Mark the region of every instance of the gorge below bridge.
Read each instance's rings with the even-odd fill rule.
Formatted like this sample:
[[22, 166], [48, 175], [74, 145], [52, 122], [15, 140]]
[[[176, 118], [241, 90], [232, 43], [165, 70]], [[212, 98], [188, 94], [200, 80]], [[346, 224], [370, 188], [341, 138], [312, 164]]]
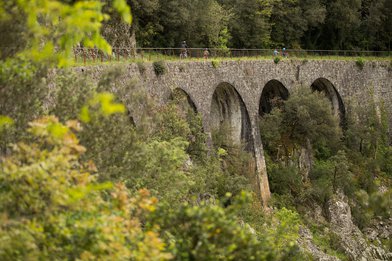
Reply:
[[165, 61], [166, 72], [161, 75], [156, 74], [152, 63], [143, 63], [143, 69], [136, 63], [116, 65], [102, 65], [78, 67], [77, 71], [91, 76], [97, 82], [105, 69], [109, 67], [118, 66], [124, 67], [120, 76], [124, 81], [134, 78], [141, 82], [150, 94], [161, 102], [167, 101], [175, 90], [180, 90], [186, 97], [192, 107], [202, 116], [204, 130], [211, 138], [211, 131], [224, 122], [229, 123], [232, 131], [232, 137], [235, 142], [245, 141], [248, 150], [254, 153], [256, 168], [256, 178], [260, 195], [264, 204], [268, 201], [270, 194], [262, 143], [259, 132], [260, 115], [270, 112], [271, 108], [270, 98], [278, 97], [286, 99], [294, 89], [300, 86], [306, 86], [315, 90], [324, 92], [331, 102], [333, 110], [343, 122], [350, 107], [354, 103], [373, 101], [380, 109], [382, 104], [388, 115], [390, 130], [392, 126], [392, 62], [386, 61], [366, 61], [362, 67], [352, 60], [295, 60], [285, 59], [276, 64], [272, 60], [246, 60], [213, 62], [208, 60], [204, 61]]

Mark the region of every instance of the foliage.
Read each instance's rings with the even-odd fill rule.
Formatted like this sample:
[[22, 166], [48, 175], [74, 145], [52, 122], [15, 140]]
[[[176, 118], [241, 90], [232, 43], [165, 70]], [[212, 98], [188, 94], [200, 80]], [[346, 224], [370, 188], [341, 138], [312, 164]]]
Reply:
[[384, 218], [390, 218], [392, 215], [391, 209], [392, 201], [392, 190], [390, 189], [384, 192], [378, 192], [370, 193], [370, 195], [364, 191], [358, 191], [357, 194], [359, 200], [359, 204], [361, 204], [364, 211], [367, 212], [366, 215], [372, 217], [376, 216], [380, 216]]
[[201, 0], [194, 1], [172, 0], [150, 0], [146, 1], [136, 0], [129, 0], [134, 16], [136, 37], [139, 45], [143, 47], [180, 47], [180, 43], [185, 39], [190, 47], [198, 47], [267, 48], [285, 47], [295, 49], [328, 50], [373, 50], [386, 51], [390, 50], [391, 32], [391, 16], [392, 6], [389, 1], [383, 0], [362, 1], [358, 0], [333, 0], [329, 1], [317, 0]]
[[267, 233], [266, 237], [272, 244], [278, 256], [282, 255], [285, 260], [289, 259], [289, 257], [295, 259], [295, 258], [300, 258], [299, 254], [294, 251], [299, 251], [296, 248], [296, 241], [298, 238], [299, 227], [301, 223], [299, 214], [297, 212], [283, 208], [274, 213], [270, 221], [271, 223], [269, 228], [267, 228]]
[[87, 159], [96, 161], [101, 180], [113, 180], [124, 181], [127, 186], [133, 191], [143, 188], [148, 188], [155, 196], [173, 202], [181, 200], [188, 194], [190, 185], [192, 184], [189, 178], [183, 170], [183, 167], [187, 158], [185, 150], [188, 144], [181, 136], [174, 135], [164, 140], [156, 139], [143, 140], [143, 137], [130, 121], [128, 117], [123, 114], [118, 114], [114, 117], [106, 118], [97, 110], [90, 110], [90, 120], [81, 133], [81, 139], [90, 151], [86, 155]]
[[146, 69], [145, 65], [141, 62], [137, 62], [138, 69], [140, 74], [143, 75], [144, 75], [144, 74], [146, 70]]
[[187, 149], [187, 152], [193, 160], [203, 161], [207, 155], [206, 141], [207, 137], [203, 130], [201, 115], [196, 112], [196, 108], [189, 96], [186, 93], [179, 89], [175, 89], [172, 93], [172, 100], [159, 111], [162, 116], [160, 120], [160, 125], [156, 134], [166, 140], [171, 136], [180, 136], [188, 141], [189, 145]]
[[216, 69], [217, 68], [220, 66], [220, 62], [217, 60], [212, 60], [211, 63], [212, 67]]
[[13, 120], [10, 118], [9, 117], [0, 115], [0, 131], [2, 131], [13, 124]]
[[333, 194], [335, 194], [339, 191], [343, 192], [347, 195], [352, 197], [354, 192], [353, 184], [354, 180], [353, 175], [350, 170], [350, 163], [348, 160], [344, 151], [338, 151], [337, 154], [326, 160], [316, 160], [309, 176], [311, 184], [311, 186], [304, 192], [306, 196], [305, 201], [315, 202], [324, 207], [331, 198]]
[[321, 250], [329, 255], [334, 256], [340, 259], [341, 260], [349, 260], [341, 246], [341, 243], [339, 238], [334, 232], [330, 231], [330, 228], [322, 225], [318, 225], [312, 224], [310, 227], [313, 237], [314, 242]]
[[280, 62], [280, 58], [279, 57], [275, 57], [274, 59], [274, 63], [277, 64]]
[[270, 186], [271, 191], [278, 194], [290, 194], [294, 196], [298, 196], [302, 190], [302, 178], [298, 171], [294, 166], [290, 167], [285, 166], [280, 163], [274, 163], [269, 159], [267, 162], [267, 172], [269, 176], [269, 180]]
[[155, 71], [156, 76], [160, 76], [164, 74], [165, 74], [165, 73], [167, 69], [165, 64], [164, 61], [157, 61], [153, 63], [154, 73]]
[[271, 25], [268, 20], [271, 14], [271, 5], [272, 1], [244, 0], [235, 1], [233, 0], [220, 0], [224, 8], [225, 8], [233, 13], [228, 22], [228, 29], [231, 39], [229, 42], [229, 47], [242, 48], [265, 48], [269, 46], [270, 40], [270, 29]]
[[[140, 219], [143, 215], [154, 212], [156, 199], [149, 197], [147, 190], [131, 198], [122, 183], [113, 187], [111, 183], [97, 183], [89, 172], [95, 170], [92, 162], [82, 162], [78, 159], [85, 152], [85, 148], [79, 144], [74, 132], [81, 129], [77, 121], [69, 121], [64, 125], [51, 115], [30, 123], [29, 132], [37, 138], [32, 144], [21, 142], [13, 146], [13, 154], [2, 160], [0, 178], [0, 209], [1, 215], [0, 236], [0, 256], [2, 260], [29, 259], [117, 259], [128, 258], [138, 260], [155, 259], [167, 259], [171, 256], [164, 252], [164, 245], [154, 230], [142, 230]], [[110, 197], [103, 197], [102, 190], [110, 190]]]
[[162, 229], [166, 231], [166, 240], [167, 244], [171, 244], [176, 260], [187, 260], [191, 259], [198, 260], [235, 260], [242, 259], [246, 260], [253, 259], [265, 260], [267, 256], [271, 256], [267, 249], [261, 245], [257, 238], [248, 231], [240, 226], [237, 222], [234, 215], [230, 215], [226, 216], [224, 209], [218, 206], [207, 206], [197, 207], [199, 206], [190, 207], [183, 205], [173, 211], [168, 208], [163, 208], [170, 213], [161, 212], [160, 214], [165, 217], [153, 222], [159, 224]]
[[[46, 89], [48, 84], [47, 79], [49, 73], [48, 68], [52, 66], [65, 66], [71, 62], [73, 48], [81, 42], [84, 46], [97, 47], [109, 53], [112, 49], [100, 35], [101, 22], [109, 17], [102, 10], [102, 4], [100, 0], [88, 1], [54, 1], [50, 0], [38, 1], [0, 1], [0, 26], [2, 33], [2, 45], [0, 67], [0, 112], [14, 120], [14, 131], [10, 131], [1, 143], [1, 152], [6, 153], [6, 145], [15, 142], [26, 135], [23, 131], [27, 126], [28, 122], [47, 112], [51, 92]], [[131, 16], [124, 0], [115, 0], [113, 4], [114, 9], [120, 13], [122, 18], [127, 22], [131, 22]], [[17, 23], [12, 19], [18, 19]]]
[[329, 101], [327, 99], [322, 93], [316, 92], [312, 92], [308, 89], [303, 88], [299, 88], [296, 92], [292, 94], [285, 104], [284, 109], [285, 113], [283, 119], [283, 124], [287, 126], [292, 126], [284, 129], [288, 130], [286, 135], [299, 144], [305, 145], [308, 138], [312, 144], [319, 144], [328, 141], [328, 144], [336, 144], [341, 136], [341, 131], [339, 127], [338, 120], [332, 113]]
[[228, 19], [232, 16], [230, 10], [224, 8], [215, 0], [178, 1], [176, 0], [165, 1], [161, 0], [151, 0], [147, 1], [131, 0], [130, 3], [133, 8], [135, 19], [135, 26], [136, 36], [140, 45], [149, 47], [153, 46], [160, 47], [164, 46], [169, 47], [180, 47], [180, 43], [185, 40], [189, 46], [196, 47], [225, 47], [230, 35], [227, 30]]
[[46, 97], [45, 86], [45, 78], [46, 70], [45, 66], [41, 66], [35, 65], [26, 60], [18, 59], [9, 59], [5, 61], [0, 61], [0, 87], [1, 91], [0, 100], [0, 110], [2, 115], [14, 120], [13, 129], [8, 129], [7, 135], [2, 136], [0, 147], [0, 151], [5, 152], [7, 145], [14, 142], [19, 139], [21, 135], [25, 136], [22, 131], [27, 125], [27, 123], [37, 117], [44, 112], [43, 103]]
[[331, 107], [329, 102], [323, 94], [316, 92], [312, 92], [308, 89], [302, 88], [298, 88], [284, 103], [282, 109], [274, 107], [270, 114], [264, 115], [260, 123], [260, 133], [263, 141], [265, 141], [265, 146], [274, 160], [281, 159], [285, 160], [287, 165], [289, 160], [295, 156], [297, 150], [301, 147], [308, 148], [310, 143], [316, 149], [320, 146], [329, 147], [335, 150], [340, 141], [341, 131], [339, 127], [338, 120], [332, 113]]
[[[369, 100], [360, 104], [353, 102], [348, 109], [349, 113], [343, 137], [335, 119], [328, 119], [332, 113], [327, 110], [321, 110], [318, 106], [328, 108], [328, 101], [318, 95], [311, 94], [315, 102], [308, 100], [310, 93], [305, 93], [304, 97], [295, 97], [295, 92], [280, 108], [274, 108], [271, 113], [262, 116], [260, 128], [264, 143], [264, 148], [267, 152], [266, 159], [271, 191], [274, 193], [272, 201], [274, 206], [296, 208], [301, 211], [316, 205], [320, 206], [324, 209], [334, 193], [341, 192], [348, 196], [354, 222], [362, 229], [367, 227], [375, 217], [383, 219], [390, 217], [390, 164], [390, 151], [391, 147], [388, 141], [388, 125], [383, 103], [377, 106], [373, 100], [373, 94], [369, 92]], [[331, 254], [344, 258], [339, 241], [334, 234], [327, 231], [318, 231], [314, 237], [317, 244], [326, 249]], [[300, 174], [302, 169], [297, 164], [298, 156], [295, 151], [309, 148], [309, 144], [312, 151], [312, 157], [308, 180], [303, 180]], [[324, 122], [332, 122], [318, 131], [316, 135], [313, 131]], [[302, 138], [307, 137], [309, 143], [304, 139], [296, 139], [296, 130]], [[300, 127], [297, 121], [304, 122], [306, 126]], [[322, 123], [313, 125], [314, 120]], [[340, 142], [343, 138], [344, 144]]]
[[[193, 258], [200, 259], [230, 259], [285, 260], [287, 256], [296, 255], [294, 242], [298, 233], [297, 217], [290, 212], [278, 212], [273, 223], [276, 228], [261, 232], [256, 236], [250, 228], [241, 226], [237, 218], [243, 206], [247, 204], [246, 194], [241, 193], [238, 199], [231, 200], [231, 194], [227, 194], [227, 200], [233, 202], [226, 209], [217, 205], [205, 205], [200, 201], [201, 206], [192, 206], [185, 202], [173, 208], [174, 197], [163, 195], [164, 201], [157, 205], [155, 198], [150, 197], [147, 189], [131, 195], [123, 184], [118, 184], [113, 188], [111, 182], [97, 183], [89, 172], [100, 172], [92, 161], [81, 161], [85, 148], [81, 146], [74, 132], [82, 130], [81, 125], [75, 121], [68, 121], [66, 125], [61, 124], [55, 117], [50, 116], [31, 123], [30, 131], [36, 138], [33, 144], [19, 143], [14, 146], [14, 153], [2, 162], [0, 180], [2, 187], [0, 194], [0, 211], [2, 215], [0, 256], [4, 259], [27, 258], [115, 259], [156, 260]], [[176, 155], [182, 154], [176, 150], [179, 146], [171, 147], [165, 142], [152, 141], [146, 149], [151, 151], [147, 163], [160, 168], [150, 173], [155, 176], [149, 182], [148, 175], [139, 180], [147, 183], [140, 186], [155, 187], [161, 193], [172, 186], [173, 177], [158, 177], [168, 169], [177, 164], [171, 160], [170, 152]], [[152, 158], [154, 153], [161, 156], [167, 155], [168, 158], [159, 158], [159, 162], [167, 162], [166, 167], [158, 164]], [[177, 189], [174, 193], [179, 194], [179, 188], [187, 188], [177, 183]], [[94, 123], [95, 115], [91, 114], [90, 124]], [[171, 169], [166, 172], [172, 174], [177, 171]], [[106, 99], [100, 99], [100, 104], [105, 103]], [[145, 172], [151, 167], [144, 165]], [[103, 110], [100, 115], [105, 118]], [[154, 181], [155, 185], [147, 184]], [[188, 180], [183, 177], [182, 182]], [[284, 247], [287, 243], [290, 247]]]
[[[102, 21], [101, 34], [111, 47], [118, 48], [134, 48], [136, 44], [133, 30], [131, 30], [131, 22], [122, 20], [122, 15], [115, 11], [119, 8], [124, 10], [130, 8], [126, 4], [127, 1], [120, 1], [100, 0], [104, 4], [103, 8], [103, 12], [109, 14], [111, 18]], [[134, 54], [127, 51], [127, 55]], [[126, 12], [129, 14], [129, 11]]]
[[[109, 116], [116, 113], [123, 113], [125, 112], [125, 108], [123, 104], [113, 102], [114, 96], [113, 94], [109, 93], [99, 93], [95, 95], [89, 101], [88, 105], [86, 105], [82, 107], [79, 115], [80, 119], [82, 122], [87, 123], [91, 121], [91, 119], [92, 113], [101, 115], [105, 116]], [[89, 109], [92, 108], [93, 110]]]
[[[300, 5], [301, 1], [295, 0], [280, 0], [278, 1], [274, 1], [270, 21], [271, 26], [272, 24], [271, 33], [271, 37], [274, 41], [275, 45], [284, 47], [288, 45], [292, 48], [296, 48], [299, 47], [300, 38], [302, 37], [307, 28], [307, 17], [302, 13], [305, 11]], [[319, 19], [323, 19], [322, 15]]]
[[264, 230], [257, 235], [252, 232], [252, 228], [247, 224], [240, 225], [236, 220], [239, 213], [250, 197], [245, 194], [241, 194], [233, 201], [233, 205], [225, 209], [218, 205], [204, 204], [200, 206], [191, 206], [184, 204], [175, 209], [166, 207], [161, 205], [148, 222], [149, 226], [157, 225], [167, 232], [162, 236], [170, 247], [171, 253], [175, 256], [175, 260], [212, 260], [287, 260], [287, 256], [299, 254], [294, 252], [295, 244], [298, 234], [299, 217], [296, 213], [283, 209], [273, 215], [270, 229]]
[[386, 116], [385, 107], [383, 104], [377, 106], [372, 98], [372, 93], [369, 93], [369, 99], [359, 104], [353, 104], [350, 116], [347, 121], [347, 129], [345, 141], [346, 145], [350, 150], [350, 153], [356, 165], [359, 165], [373, 173], [379, 173], [380, 171], [390, 177], [392, 176], [391, 168], [390, 164], [391, 160], [391, 147], [389, 143], [388, 130], [388, 121]]
[[243, 189], [248, 189], [253, 188], [257, 192], [257, 181], [255, 180], [254, 157], [244, 149], [246, 144], [236, 144], [232, 139], [231, 130], [229, 124], [223, 123], [218, 130], [212, 130], [212, 139], [214, 147], [217, 152], [224, 173], [228, 178], [220, 184], [226, 190], [220, 190], [220, 195], [228, 191], [235, 195], [239, 193]]
[[[75, 3], [69, 3], [66, 1], [15, 1], [13, 0], [2, 3], [0, 11], [2, 15], [0, 18], [1, 27], [8, 25], [17, 24], [12, 22], [13, 17], [22, 17], [21, 21], [21, 25], [17, 25], [23, 33], [25, 43], [24, 48], [13, 53], [9, 53], [7, 57], [18, 55], [36, 61], [53, 61], [61, 66], [66, 65], [72, 56], [71, 53], [73, 47], [80, 43], [87, 47], [97, 47], [111, 54], [111, 47], [100, 34], [101, 22], [108, 18], [108, 15], [102, 12], [103, 4], [99, 0], [89, 1], [78, 1]], [[113, 2], [113, 8], [120, 13], [121, 16], [126, 22], [131, 23], [131, 16], [129, 8], [124, 0], [117, 0]], [[8, 33], [12, 35], [14, 31], [10, 30]]]
[[363, 59], [360, 58], [356, 60], [355, 63], [357, 67], [361, 70], [363, 70], [364, 66], [365, 63]]

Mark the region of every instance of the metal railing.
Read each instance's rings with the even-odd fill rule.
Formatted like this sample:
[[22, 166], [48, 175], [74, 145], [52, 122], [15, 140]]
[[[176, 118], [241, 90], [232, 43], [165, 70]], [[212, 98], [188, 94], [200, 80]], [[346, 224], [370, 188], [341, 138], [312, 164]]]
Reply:
[[[139, 59], [151, 61], [158, 60], [196, 59], [215, 58], [261, 58], [274, 57], [274, 49], [230, 49], [208, 48], [208, 56], [205, 55], [205, 48], [186, 48], [186, 55], [184, 55], [184, 48], [113, 48], [111, 56], [105, 53], [96, 48], [74, 48], [74, 58], [76, 62], [81, 62], [85, 63], [90, 62], [132, 61]], [[340, 57], [391, 57], [392, 53], [389, 51], [366, 51], [344, 50], [306, 50], [286, 49], [285, 55], [280, 48], [277, 56], [284, 57], [295, 57], [299, 58], [314, 57], [331, 57], [335, 56]]]

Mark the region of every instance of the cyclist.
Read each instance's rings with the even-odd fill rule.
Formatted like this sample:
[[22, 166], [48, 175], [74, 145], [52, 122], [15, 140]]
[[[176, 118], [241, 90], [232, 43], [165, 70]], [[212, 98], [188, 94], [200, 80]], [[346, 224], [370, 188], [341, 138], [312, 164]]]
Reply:
[[187, 47], [186, 41], [183, 41], [181, 44], [181, 51], [180, 58], [187, 58], [187, 51], [188, 45]]
[[282, 56], [284, 57], [288, 57], [288, 52], [287, 54], [286, 48], [283, 47], [282, 52]]

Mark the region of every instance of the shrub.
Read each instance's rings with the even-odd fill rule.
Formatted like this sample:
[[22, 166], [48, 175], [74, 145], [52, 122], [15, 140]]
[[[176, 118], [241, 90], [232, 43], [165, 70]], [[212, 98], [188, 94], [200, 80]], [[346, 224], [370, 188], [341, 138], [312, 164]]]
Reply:
[[355, 63], [356, 63], [356, 66], [361, 70], [363, 70], [365, 62], [362, 58], [358, 58]]
[[271, 191], [280, 194], [290, 194], [294, 196], [298, 195], [302, 191], [303, 187], [302, 181], [302, 177], [298, 171], [295, 167], [287, 167], [280, 164], [269, 164], [268, 169]]
[[146, 68], [143, 62], [137, 62], [138, 69], [140, 74], [143, 75], [144, 75], [144, 74], [146, 70]]
[[298, 232], [300, 220], [298, 214], [289, 210], [283, 209], [276, 212], [272, 217], [269, 228], [265, 228], [257, 235], [249, 224], [241, 222], [243, 225], [238, 222], [238, 216], [240, 211], [242, 212], [245, 204], [249, 203], [249, 195], [242, 193], [233, 200], [233, 204], [228, 208], [224, 208], [218, 205], [212, 205], [190, 206], [187, 204], [181, 204], [177, 209], [170, 206], [160, 205], [160, 208], [151, 215], [147, 223], [150, 226], [159, 226], [165, 233], [162, 237], [166, 240], [167, 244], [171, 246], [171, 250], [175, 260], [288, 260], [289, 256], [299, 257], [298, 253], [294, 253], [296, 246], [295, 242], [298, 237]]
[[165, 61], [157, 61], [153, 63], [154, 73], [155, 71], [156, 76], [159, 76], [165, 74], [167, 70], [166, 66], [164, 62]]
[[[79, 144], [74, 132], [80, 128], [76, 121], [70, 121], [64, 126], [54, 116], [39, 119], [31, 123], [28, 131], [34, 136], [34, 143], [19, 143], [15, 145], [13, 153], [1, 161], [0, 168], [0, 260], [62, 260], [66, 259], [77, 260], [114, 260], [125, 259], [136, 260], [169, 259], [171, 255], [163, 251], [164, 245], [155, 231], [142, 229], [140, 221], [142, 217], [151, 213], [155, 209], [156, 199], [150, 197], [146, 190], [131, 198], [124, 185], [118, 184], [113, 188], [112, 183], [99, 183], [88, 173], [95, 170], [94, 163], [81, 161], [80, 157], [86, 149]], [[103, 190], [110, 190], [104, 195]]]
[[220, 62], [217, 60], [212, 60], [211, 63], [213, 67], [214, 68], [218, 68], [220, 66]]
[[274, 63], [277, 64], [280, 62], [280, 58], [279, 57], [275, 57], [274, 59]]

